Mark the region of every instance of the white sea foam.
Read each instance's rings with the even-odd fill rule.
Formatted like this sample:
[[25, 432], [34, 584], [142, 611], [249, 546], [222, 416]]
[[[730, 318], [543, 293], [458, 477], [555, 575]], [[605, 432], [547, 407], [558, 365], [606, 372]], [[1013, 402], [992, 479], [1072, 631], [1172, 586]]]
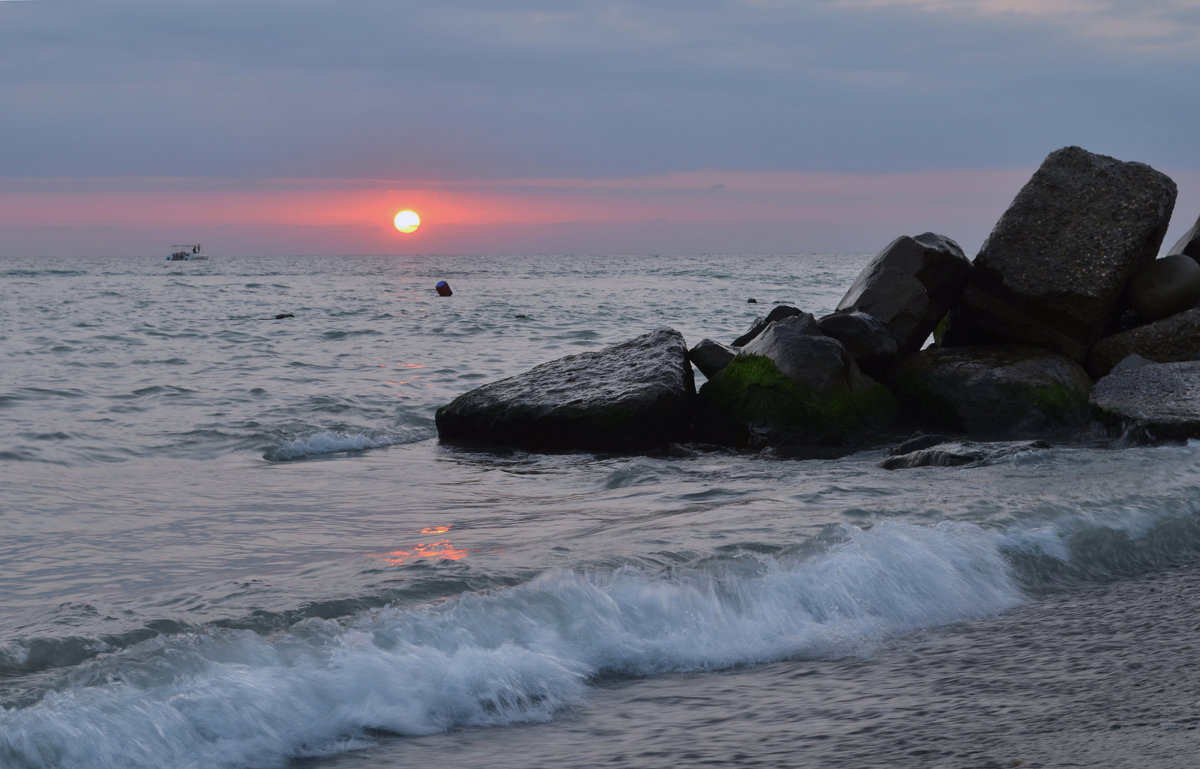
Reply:
[[998, 612], [1022, 600], [990, 533], [973, 526], [945, 524], [929, 527], [887, 521], [870, 529], [847, 528], [847, 541], [816, 557], [796, 562], [760, 556], [762, 568], [737, 577], [706, 568], [668, 577], [629, 569], [598, 573], [555, 570], [514, 588], [463, 595], [453, 601], [422, 609], [391, 607], [364, 613], [344, 623], [311, 619], [273, 636], [222, 629], [155, 639], [89, 662], [87, 678], [96, 683], [51, 694], [33, 706], [0, 712], [0, 766], [78, 768], [279, 766], [293, 756], [320, 755], [357, 745], [368, 729], [415, 736], [463, 726], [483, 726], [549, 719], [584, 696], [589, 678], [702, 670], [795, 657], [848, 654], [888, 634]]
[[409, 443], [424, 437], [414, 435], [351, 433], [336, 431], [322, 431], [284, 441], [272, 447], [264, 453], [264, 458], [270, 461], [289, 461], [307, 457], [365, 450]]

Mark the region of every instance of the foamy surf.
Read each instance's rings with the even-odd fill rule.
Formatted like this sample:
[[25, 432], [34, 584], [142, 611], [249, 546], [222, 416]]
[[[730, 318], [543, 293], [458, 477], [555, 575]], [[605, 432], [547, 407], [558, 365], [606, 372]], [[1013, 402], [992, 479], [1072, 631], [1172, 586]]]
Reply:
[[847, 526], [846, 540], [817, 557], [796, 561], [754, 554], [749, 568], [697, 568], [665, 576], [628, 568], [604, 572], [552, 571], [518, 587], [462, 595], [449, 601], [416, 609], [392, 607], [361, 613], [343, 621], [307, 619], [276, 635], [215, 628], [152, 639], [86, 662], [37, 703], [0, 713], [0, 764], [14, 769], [281, 766], [293, 757], [325, 755], [363, 744], [372, 732], [417, 736], [451, 729], [546, 720], [585, 698], [590, 679], [710, 670], [797, 657], [823, 657], [857, 653], [890, 634], [999, 612], [1023, 600], [992, 534], [971, 525], [945, 524], [927, 527], [889, 521], [867, 530]]
[[324, 430], [312, 434], [282, 441], [266, 450], [263, 455], [264, 459], [274, 462], [294, 461], [310, 457], [360, 451], [410, 443], [429, 437], [426, 432], [412, 431], [401, 434], [390, 434], [358, 433]]

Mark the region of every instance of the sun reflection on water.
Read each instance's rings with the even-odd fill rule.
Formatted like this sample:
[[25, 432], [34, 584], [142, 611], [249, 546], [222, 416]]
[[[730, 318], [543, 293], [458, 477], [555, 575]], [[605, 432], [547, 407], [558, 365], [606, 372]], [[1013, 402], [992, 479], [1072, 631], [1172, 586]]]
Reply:
[[[471, 550], [454, 547], [449, 539], [440, 539], [432, 542], [418, 542], [410, 549], [401, 549], [388, 552], [367, 554], [367, 557], [383, 561], [391, 565], [398, 566], [424, 559], [447, 560], [457, 561], [465, 558]], [[438, 535], [448, 533], [453, 525], [441, 525], [422, 528], [420, 533], [424, 535]]]

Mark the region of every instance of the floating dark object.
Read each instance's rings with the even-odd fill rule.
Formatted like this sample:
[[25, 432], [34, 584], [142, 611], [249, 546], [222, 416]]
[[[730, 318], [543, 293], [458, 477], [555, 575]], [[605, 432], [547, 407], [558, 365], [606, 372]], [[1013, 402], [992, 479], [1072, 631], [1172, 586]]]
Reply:
[[275, 319], [295, 318], [294, 314], [290, 313], [281, 313], [274, 316], [274, 320]]
[[749, 298], [747, 301], [747, 303], [752, 303], [750, 304], [757, 303], [757, 299], [753, 298]]
[[438, 281], [435, 287], [437, 292], [441, 296], [452, 296], [452, 291], [449, 285], [446, 281], [442, 280], [443, 281]]

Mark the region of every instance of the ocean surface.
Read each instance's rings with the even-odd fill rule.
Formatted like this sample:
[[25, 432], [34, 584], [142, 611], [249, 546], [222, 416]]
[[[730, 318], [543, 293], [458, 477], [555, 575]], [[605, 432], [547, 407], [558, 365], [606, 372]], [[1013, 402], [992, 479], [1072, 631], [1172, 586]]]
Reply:
[[[224, 257], [175, 264], [154, 257], [0, 259], [0, 769], [163, 769], [479, 767], [834, 767], [1195, 766], [1200, 696], [1200, 444], [1135, 447], [1101, 436], [973, 466], [889, 471], [877, 467], [883, 446], [834, 460], [801, 460], [684, 446], [657, 456], [467, 450], [438, 443], [433, 411], [462, 392], [564, 355], [602, 348], [664, 325], [679, 329], [691, 345], [706, 337], [730, 342], [779, 301], [822, 315], [833, 309], [869, 254], [672, 256]], [[448, 280], [455, 295], [437, 297], [436, 281]]]

